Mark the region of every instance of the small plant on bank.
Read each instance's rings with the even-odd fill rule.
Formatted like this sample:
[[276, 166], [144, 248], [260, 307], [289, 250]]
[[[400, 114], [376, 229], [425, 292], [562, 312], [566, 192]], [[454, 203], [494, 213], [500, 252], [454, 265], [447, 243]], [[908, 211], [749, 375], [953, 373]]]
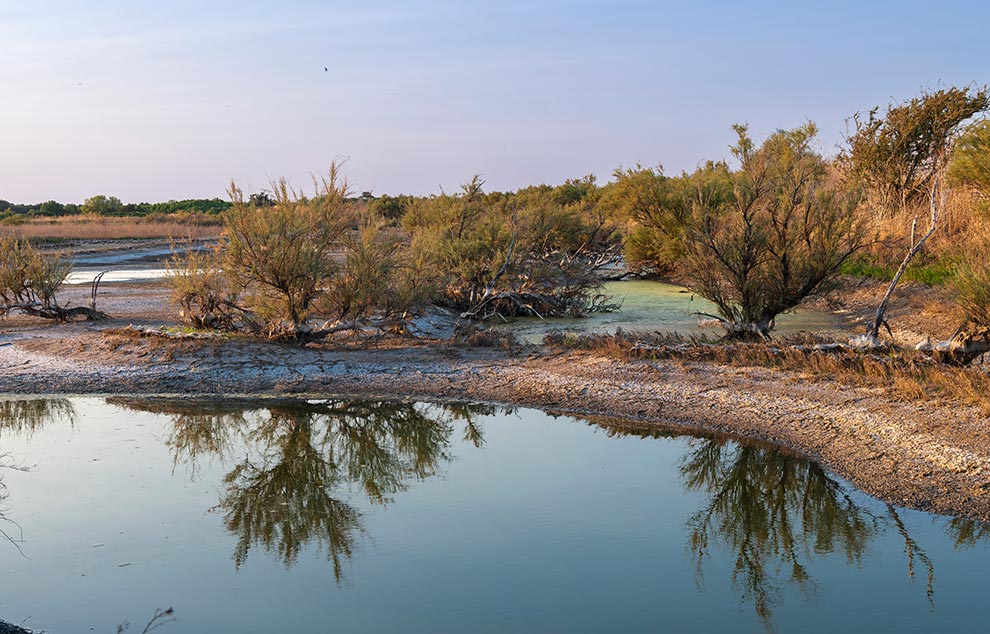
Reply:
[[12, 310], [33, 316], [64, 322], [80, 317], [91, 320], [103, 319], [107, 316], [95, 309], [95, 285], [93, 294], [94, 302], [90, 307], [68, 307], [60, 305], [57, 294], [71, 269], [71, 261], [57, 255], [45, 255], [27, 241], [0, 237], [0, 317], [6, 317]]

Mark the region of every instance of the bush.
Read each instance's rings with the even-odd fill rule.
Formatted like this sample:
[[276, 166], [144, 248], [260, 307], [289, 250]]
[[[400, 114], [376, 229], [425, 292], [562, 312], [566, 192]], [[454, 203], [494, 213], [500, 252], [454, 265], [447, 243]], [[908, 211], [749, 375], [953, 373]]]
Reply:
[[353, 207], [347, 200], [347, 183], [341, 178], [338, 165], [332, 165], [329, 176], [317, 182], [314, 198], [308, 198], [295, 191], [282, 179], [272, 184], [274, 206], [260, 207], [247, 201], [241, 189], [233, 183], [229, 190], [233, 205], [225, 215], [226, 245], [223, 262], [225, 272], [233, 278], [233, 285], [243, 289], [245, 308], [254, 313], [270, 335], [295, 334], [310, 316], [315, 303], [339, 270], [336, 254], [338, 239], [351, 223]]
[[514, 195], [482, 193], [482, 180], [476, 176], [458, 195], [444, 195], [420, 201], [406, 213], [403, 224], [411, 236], [414, 249], [430, 265], [433, 277], [438, 281], [437, 301], [462, 311], [463, 316], [483, 320], [497, 317], [575, 315], [609, 308], [608, 301], [596, 292], [602, 283], [594, 269], [608, 260], [613, 231], [584, 196], [565, 206], [553, 199], [565, 193], [548, 188], [529, 188]]
[[182, 321], [194, 327], [230, 331], [243, 327], [247, 316], [239, 307], [240, 289], [233, 284], [230, 276], [224, 273], [222, 267], [223, 254], [219, 246], [209, 251], [190, 250], [181, 255], [174, 254], [168, 265], [168, 282], [172, 290], [172, 299], [180, 308], [179, 316]]
[[71, 269], [71, 262], [59, 256], [45, 256], [28, 242], [7, 238], [0, 238], [0, 316], [6, 316], [13, 309], [27, 314], [62, 321], [78, 316], [96, 320], [104, 316], [93, 308], [78, 307], [71, 309], [62, 308], [57, 301], [57, 293]]
[[[246, 197], [236, 185], [230, 185], [231, 209], [222, 216], [226, 234], [214, 252], [192, 252], [172, 258], [169, 280], [182, 320], [195, 327], [256, 332], [275, 338], [319, 337], [343, 331], [378, 330], [402, 330], [429, 297], [432, 290], [421, 263], [394, 229], [386, 229], [386, 220], [367, 209], [357, 215], [358, 202], [348, 198], [348, 186], [334, 163], [327, 178], [317, 181], [315, 195], [306, 198], [291, 188], [284, 179], [272, 183], [271, 195]], [[316, 330], [309, 323], [314, 317], [328, 320]]]
[[862, 234], [854, 212], [858, 199], [829, 180], [825, 160], [811, 149], [816, 130], [812, 123], [794, 130], [775, 132], [757, 149], [744, 126], [735, 126], [739, 143], [732, 149], [741, 167], [731, 175], [734, 190], [728, 203], [699, 192], [687, 238], [687, 252], [682, 269], [690, 288], [716, 305], [722, 322], [730, 335], [768, 337], [777, 315], [795, 307], [808, 297], [823, 291], [852, 254], [863, 245]]

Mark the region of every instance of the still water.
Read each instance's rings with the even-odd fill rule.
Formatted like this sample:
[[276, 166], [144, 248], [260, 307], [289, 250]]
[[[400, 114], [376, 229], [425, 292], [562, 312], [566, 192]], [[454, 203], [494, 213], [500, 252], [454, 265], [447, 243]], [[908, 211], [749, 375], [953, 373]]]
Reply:
[[[542, 320], [538, 318], [520, 318], [498, 327], [510, 329], [523, 341], [538, 344], [547, 333], [555, 330], [577, 333], [612, 333], [618, 328], [629, 331], [647, 333], [677, 333], [685, 336], [700, 335], [719, 337], [725, 333], [718, 327], [699, 328], [699, 313], [716, 314], [716, 308], [713, 304], [679, 286], [651, 280], [608, 281], [601, 291], [622, 304], [617, 311], [606, 313], [594, 313], [582, 318], [554, 318]], [[802, 309], [781, 315], [777, 319], [775, 334], [793, 334], [803, 331], [825, 333], [838, 331], [843, 328], [839, 318], [829, 313]]]
[[75, 398], [0, 401], [4, 531], [13, 541], [0, 541], [0, 619], [52, 632], [112, 632], [126, 619], [138, 633], [155, 609], [174, 605], [178, 619], [156, 632], [472, 632], [983, 631], [990, 619], [984, 575], [990, 568], [990, 530], [984, 525], [900, 509], [875, 501], [810, 463], [777, 450], [723, 439], [625, 431], [608, 424], [486, 406], [291, 400], [250, 402]]

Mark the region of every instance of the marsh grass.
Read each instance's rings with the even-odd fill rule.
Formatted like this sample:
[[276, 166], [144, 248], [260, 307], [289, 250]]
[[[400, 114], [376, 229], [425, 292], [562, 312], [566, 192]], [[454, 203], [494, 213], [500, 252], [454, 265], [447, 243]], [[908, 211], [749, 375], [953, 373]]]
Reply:
[[865, 353], [813, 336], [800, 336], [769, 342], [745, 343], [728, 343], [697, 337], [688, 338], [669, 334], [641, 335], [620, 330], [613, 334], [574, 334], [552, 333], [543, 339], [545, 344], [556, 350], [582, 350], [609, 357], [626, 360], [670, 360], [686, 363], [692, 362], [711, 363], [735, 367], [764, 367], [800, 373], [804, 377], [823, 382], [836, 381], [845, 385], [886, 390], [888, 394], [904, 401], [946, 399], [978, 407], [986, 414], [990, 414], [990, 373], [978, 368], [952, 366], [938, 363], [925, 354], [916, 351], [892, 350], [880, 353]]
[[104, 217], [88, 215], [80, 215], [55, 218], [41, 218], [12, 223], [0, 223], [0, 236], [33, 241], [96, 240], [139, 239], [180, 239], [189, 238], [200, 239], [220, 236], [221, 228], [218, 217], [199, 214], [172, 214], [141, 217]]

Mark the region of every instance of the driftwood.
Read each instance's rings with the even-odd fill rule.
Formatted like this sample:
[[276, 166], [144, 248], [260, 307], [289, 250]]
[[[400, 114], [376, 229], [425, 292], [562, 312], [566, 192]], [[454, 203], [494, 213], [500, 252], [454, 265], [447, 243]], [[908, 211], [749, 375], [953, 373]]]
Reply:
[[15, 310], [28, 315], [56, 321], [61, 323], [75, 321], [78, 317], [90, 321], [99, 321], [109, 318], [107, 314], [90, 307], [79, 306], [73, 307], [63, 307], [55, 305], [46, 305], [34, 302], [9, 304], [0, 307], [0, 315], [5, 315]]

